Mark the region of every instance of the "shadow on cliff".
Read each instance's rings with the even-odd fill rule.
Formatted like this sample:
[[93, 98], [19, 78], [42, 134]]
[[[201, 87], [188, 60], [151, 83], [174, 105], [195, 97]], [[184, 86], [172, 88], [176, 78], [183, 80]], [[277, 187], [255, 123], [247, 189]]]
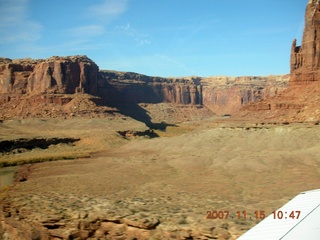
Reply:
[[121, 92], [109, 83], [105, 81], [100, 85], [99, 94], [100, 100], [97, 104], [105, 106], [112, 107], [118, 109], [120, 113], [124, 115], [132, 118], [138, 121], [142, 122], [148, 127], [156, 130], [165, 131], [168, 126], [176, 126], [176, 125], [163, 122], [159, 123], [153, 123], [150, 116], [149, 116], [147, 111], [138, 104], [139, 101], [136, 101], [132, 99], [128, 99], [125, 94]]
[[165, 131], [168, 126], [177, 126], [173, 124], [164, 123], [166, 122], [155, 123], [151, 121], [151, 117], [148, 114], [146, 110], [137, 104], [131, 103], [133, 104], [107, 104], [107, 106], [109, 106], [117, 108], [121, 114], [132, 118], [138, 121], [142, 122], [148, 127], [155, 130]]

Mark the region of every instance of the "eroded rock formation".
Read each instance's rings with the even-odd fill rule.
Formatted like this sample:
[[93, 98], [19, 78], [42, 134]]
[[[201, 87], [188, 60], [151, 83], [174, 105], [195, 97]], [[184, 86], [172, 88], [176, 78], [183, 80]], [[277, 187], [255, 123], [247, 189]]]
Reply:
[[[231, 114], [239, 109], [242, 105], [272, 96], [286, 88], [288, 80], [288, 75], [278, 76], [256, 77], [209, 77], [205, 78], [197, 77], [171, 78], [154, 77], [136, 73], [100, 70], [98, 66], [86, 56], [71, 56], [69, 57], [52, 57], [48, 59], [35, 60], [31, 59], [23, 59], [13, 60], [5, 58], [0, 59], [0, 102], [3, 106], [0, 116], [10, 118], [16, 115], [20, 117], [52, 116], [66, 116], [75, 114], [76, 106], [66, 111], [60, 107], [67, 104], [74, 98], [74, 93], [87, 93], [101, 99], [93, 98], [94, 103], [110, 106], [116, 106], [130, 104], [148, 104], [169, 103], [178, 106], [201, 106], [209, 109], [217, 114]], [[58, 113], [54, 113], [49, 109], [60, 109]], [[52, 104], [60, 105], [55, 108]], [[46, 111], [43, 115], [40, 110]]]
[[85, 56], [73, 56], [71, 57], [53, 57], [43, 60], [22, 59], [16, 60], [4, 59], [0, 59], [0, 93], [5, 94], [45, 93], [62, 94], [71, 94], [79, 92], [85, 92], [93, 95], [97, 95], [97, 86], [99, 70], [97, 65], [92, 60]]
[[290, 64], [291, 68], [291, 76], [290, 85], [292, 86], [304, 84], [311, 82], [320, 80], [320, 15], [320, 7], [319, 0], [310, 0], [307, 6], [305, 16], [305, 25], [302, 42], [302, 46], [297, 46], [295, 38], [292, 44]]
[[297, 46], [295, 38], [292, 45], [290, 62], [291, 68], [289, 88], [284, 91], [280, 94], [271, 98], [268, 98], [259, 102], [245, 106], [242, 110], [246, 116], [255, 119], [255, 121], [273, 121], [296, 122], [303, 122], [307, 121], [318, 122], [320, 119], [320, 111], [319, 107], [320, 99], [320, 18], [320, 0], [310, 0], [306, 8], [305, 19], [305, 25], [302, 42], [302, 46]]

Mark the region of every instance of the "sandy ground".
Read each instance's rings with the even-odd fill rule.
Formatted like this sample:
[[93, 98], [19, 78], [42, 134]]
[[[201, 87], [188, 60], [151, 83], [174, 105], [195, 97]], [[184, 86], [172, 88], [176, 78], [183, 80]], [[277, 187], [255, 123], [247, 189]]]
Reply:
[[[320, 126], [309, 124], [267, 125], [221, 122], [211, 120], [185, 123], [169, 128], [167, 132], [159, 132], [160, 138], [147, 139], [142, 137], [129, 140], [124, 139], [115, 134], [115, 130], [132, 128], [143, 129], [144, 125], [126, 120], [120, 119], [116, 121], [80, 120], [36, 123], [32, 122], [1, 124], [1, 134], [25, 134], [77, 136], [83, 139], [71, 149], [79, 151], [84, 148], [91, 153], [91, 158], [40, 163], [32, 165], [28, 180], [15, 185], [8, 190], [4, 199], [20, 211], [21, 218], [36, 221], [51, 214], [65, 214], [64, 219], [72, 220], [75, 213], [81, 214], [97, 212], [105, 214], [110, 218], [131, 218], [157, 219], [156, 228], [150, 231], [157, 232], [160, 240], [165, 231], [174, 232], [177, 238], [183, 239], [181, 231], [189, 232], [191, 236], [199, 235], [206, 239], [235, 239], [261, 220], [255, 217], [255, 211], [265, 211], [267, 216], [302, 191], [320, 188]], [[229, 211], [228, 219], [206, 219], [208, 211]], [[243, 214], [238, 215], [238, 211], [246, 211], [248, 219], [243, 219]]]
[[22, 153], [8, 154], [0, 155], [0, 162], [6, 162], [31, 161], [35, 159], [42, 159], [51, 158], [62, 159], [66, 157], [76, 158], [80, 156], [88, 156], [93, 152], [109, 149], [125, 143], [124, 139], [119, 137], [118, 131], [125, 131], [129, 130], [138, 131], [144, 131], [148, 128], [142, 123], [127, 117], [117, 117], [119, 118], [87, 119], [76, 118], [74, 119], [35, 119], [7, 120], [0, 124], [0, 140], [7, 140], [23, 138], [29, 139], [36, 138], [78, 138], [81, 140], [71, 145], [65, 144], [51, 145], [50, 147], [44, 150], [37, 148]]

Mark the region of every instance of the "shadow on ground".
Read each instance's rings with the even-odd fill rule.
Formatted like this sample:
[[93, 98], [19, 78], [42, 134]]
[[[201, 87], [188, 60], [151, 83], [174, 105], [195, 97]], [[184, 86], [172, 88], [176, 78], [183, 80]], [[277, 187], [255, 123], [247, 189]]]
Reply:
[[137, 104], [136, 103], [128, 104], [113, 104], [107, 103], [106, 106], [116, 108], [118, 109], [120, 113], [124, 115], [132, 118], [138, 121], [142, 122], [148, 127], [155, 130], [166, 131], [167, 126], [171, 126], [175, 127], [178, 125], [163, 122], [157, 123], [152, 122], [151, 118], [146, 110]]

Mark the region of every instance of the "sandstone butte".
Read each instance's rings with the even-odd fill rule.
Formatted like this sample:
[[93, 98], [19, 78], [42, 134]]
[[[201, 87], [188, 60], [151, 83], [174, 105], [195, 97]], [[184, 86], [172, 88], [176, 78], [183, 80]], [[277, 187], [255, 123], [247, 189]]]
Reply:
[[290, 75], [272, 75], [263, 77], [253, 76], [231, 77], [224, 76], [208, 77], [201, 77], [193, 76], [181, 78], [172, 78], [154, 77], [131, 72], [120, 72], [100, 69], [92, 60], [85, 56], [53, 57], [46, 59], [16, 59], [0, 58], [0, 119], [35, 117], [59, 117], [82, 116], [103, 116], [113, 114], [119, 110], [134, 105], [140, 108], [149, 104], [168, 103], [175, 107], [189, 109], [189, 115], [200, 109], [199, 114], [204, 116], [229, 114], [242, 117], [255, 121], [286, 121], [291, 122], [316, 121], [320, 119], [319, 101], [320, 59], [320, 37], [317, 33], [320, 29], [320, 9], [318, 0], [309, 0], [305, 15], [305, 27], [301, 46], [297, 46], [296, 38], [292, 44], [290, 63], [291, 68]]
[[[273, 75], [262, 77], [253, 76], [237, 77], [196, 77], [172, 78], [152, 77], [137, 73], [100, 70], [92, 60], [85, 56], [54, 57], [38, 60], [30, 59], [19, 59], [13, 60], [5, 58], [0, 59], [0, 117], [4, 119], [11, 118], [40, 117], [65, 117], [79, 115], [85, 112], [91, 116], [93, 112], [112, 112], [109, 107], [106, 111], [106, 106], [120, 108], [127, 105], [169, 103], [177, 107], [184, 107], [197, 106], [197, 108], [190, 108], [192, 113], [196, 109], [206, 109], [204, 115], [213, 114], [232, 114], [244, 104], [257, 101], [276, 94], [284, 90], [288, 86], [289, 75]], [[70, 108], [65, 106], [75, 98], [83, 104], [82, 112], [70, 112]]]
[[320, 97], [320, 38], [319, 34], [320, 28], [320, 4], [318, 0], [310, 0], [307, 6], [305, 16], [305, 24], [302, 42], [301, 46], [297, 46], [297, 39], [293, 40], [291, 52], [290, 65], [291, 69], [290, 74], [289, 88], [282, 92], [282, 93], [254, 104], [250, 104], [242, 108], [242, 116], [262, 120], [267, 120], [275, 119], [279, 121], [293, 122], [320, 121], [320, 111], [319, 107]]
[[[302, 121], [319, 121], [320, 84], [320, 54], [319, 47], [320, 7], [319, 0], [310, 0], [307, 5], [305, 27], [301, 46], [297, 46], [296, 40], [293, 41], [290, 61], [291, 67], [290, 75], [261, 77], [212, 77], [204, 78], [198, 77], [170, 78], [152, 77], [134, 73], [100, 70], [93, 61], [85, 56], [55, 57], [40, 60], [26, 59], [13, 60], [4, 58], [0, 59], [0, 119], [35, 117], [71, 117], [75, 116], [94, 117], [112, 116], [125, 106], [145, 107], [149, 105], [171, 104], [176, 107], [188, 108], [192, 111], [200, 111], [206, 109], [217, 114], [234, 114], [250, 121], [285, 121], [289, 122]], [[30, 216], [30, 209], [24, 207], [25, 201], [30, 199], [27, 193], [14, 200], [22, 207], [16, 209], [14, 205], [3, 205], [0, 218], [8, 218], [5, 223], [17, 237], [20, 233], [31, 237], [27, 239], [50, 239], [43, 230], [49, 231], [53, 239], [86, 239], [90, 236], [103, 236], [106, 231], [115, 237], [120, 235], [124, 226], [134, 234], [140, 235], [143, 240], [159, 225], [159, 219], [138, 213], [124, 217], [118, 216], [116, 212], [122, 212], [126, 215], [132, 205], [136, 209], [142, 200], [138, 198], [122, 201], [106, 201], [85, 196], [80, 199], [71, 198], [47, 191], [46, 195], [32, 197], [32, 207], [47, 214], [46, 216], [34, 215], [38, 223], [31, 226], [22, 220]], [[218, 228], [206, 225], [194, 229], [192, 233], [196, 239], [221, 239], [230, 239], [228, 224], [221, 224]], [[63, 203], [70, 201], [70, 218], [52, 214], [52, 210], [59, 211], [66, 209]], [[168, 229], [156, 233], [169, 239], [178, 229]], [[164, 196], [152, 202], [159, 208], [171, 200]], [[83, 202], [91, 206], [90, 212], [75, 212]], [[95, 207], [106, 209], [111, 206], [105, 216], [100, 216]], [[181, 239], [190, 239], [190, 232], [181, 231]], [[37, 202], [50, 204], [51, 208], [45, 208]], [[191, 195], [182, 195], [181, 199], [189, 199]], [[197, 197], [197, 201], [203, 207], [202, 201]], [[67, 222], [71, 219], [77, 219], [77, 222]], [[20, 185], [21, 190], [25, 191], [25, 186]], [[25, 172], [31, 171], [27, 165]], [[141, 209], [148, 210], [143, 204]], [[304, 186], [307, 181], [300, 181]]]

